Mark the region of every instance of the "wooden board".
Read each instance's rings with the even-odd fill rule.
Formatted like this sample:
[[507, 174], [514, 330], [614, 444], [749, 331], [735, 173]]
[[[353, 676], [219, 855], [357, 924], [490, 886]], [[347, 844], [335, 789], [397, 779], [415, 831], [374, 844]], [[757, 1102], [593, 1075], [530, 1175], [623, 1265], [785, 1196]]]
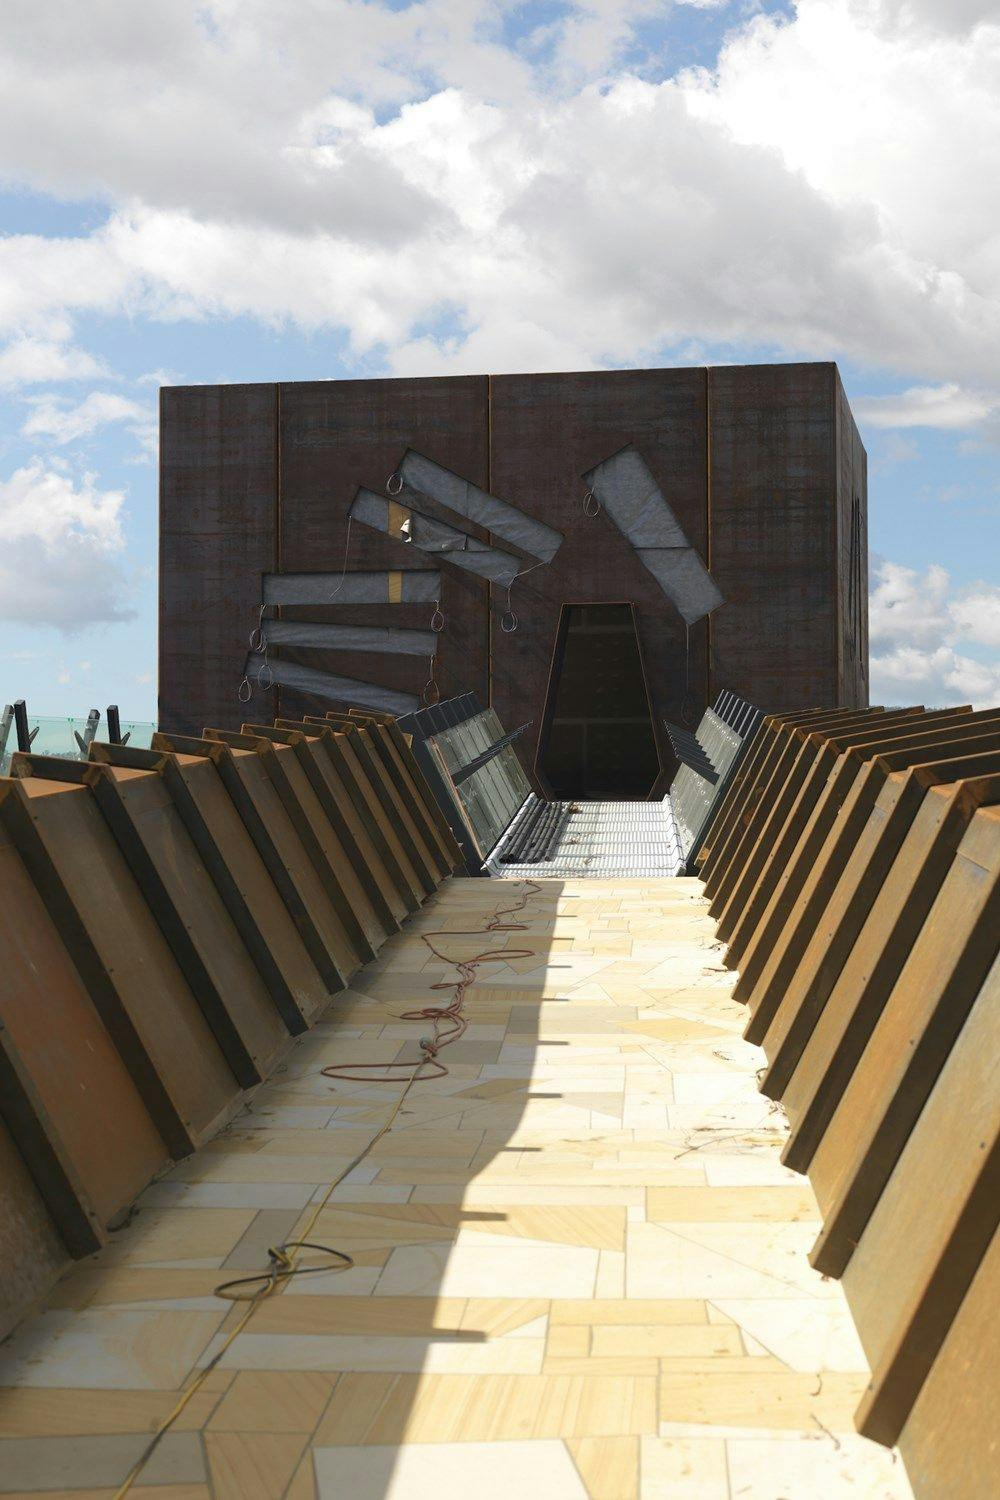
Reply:
[[810, 1179], [824, 1215], [824, 1226], [811, 1255], [811, 1263], [826, 1275], [842, 1274], [993, 961], [1000, 932], [1000, 807], [976, 811], [949, 871], [810, 1165]]

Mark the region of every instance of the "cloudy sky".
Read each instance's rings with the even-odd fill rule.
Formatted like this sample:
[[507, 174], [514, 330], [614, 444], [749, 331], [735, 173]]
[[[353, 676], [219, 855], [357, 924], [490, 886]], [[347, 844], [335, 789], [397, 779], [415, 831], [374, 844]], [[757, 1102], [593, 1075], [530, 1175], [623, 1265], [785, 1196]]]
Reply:
[[24, 695], [37, 713], [76, 713], [117, 700], [125, 717], [155, 717], [156, 397], [159, 383], [837, 358], [870, 457], [873, 701], [1000, 701], [1000, 0], [539, 0], [5, 0], [0, 66], [0, 702]]

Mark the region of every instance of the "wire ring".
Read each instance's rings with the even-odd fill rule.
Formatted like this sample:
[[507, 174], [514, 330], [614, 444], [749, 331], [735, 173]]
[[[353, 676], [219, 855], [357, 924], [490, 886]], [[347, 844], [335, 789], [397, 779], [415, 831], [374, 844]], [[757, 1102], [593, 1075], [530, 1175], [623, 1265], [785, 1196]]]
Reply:
[[[265, 654], [265, 658], [258, 672], [257, 678], [258, 684], [265, 691], [271, 688], [274, 683], [274, 673], [267, 660]], [[264, 676], [266, 671], [268, 680], [265, 683]]]
[[394, 471], [389, 477], [386, 483], [386, 492], [391, 497], [397, 496], [401, 493], [403, 486], [403, 478], [398, 472]]
[[432, 616], [430, 624], [430, 628], [434, 633], [439, 633], [444, 629], [445, 621], [444, 615], [438, 603]]
[[266, 608], [266, 604], [261, 604], [258, 625], [251, 630], [249, 637], [250, 650], [255, 653], [261, 653], [265, 651], [266, 647], [262, 626]]
[[245, 674], [237, 689], [237, 695], [240, 702], [245, 703], [249, 702], [252, 696], [253, 691], [248, 674]]
[[600, 512], [602, 508], [601, 504], [592, 490], [589, 490], [585, 496], [583, 502], [583, 511], [586, 516], [592, 518], [597, 516]]
[[421, 695], [422, 700], [425, 706], [432, 706], [440, 701], [440, 691], [435, 679], [432, 675], [428, 680], [423, 689]]
[[500, 625], [501, 631], [506, 634], [513, 633], [518, 629], [518, 617], [512, 610], [508, 608], [501, 618]]

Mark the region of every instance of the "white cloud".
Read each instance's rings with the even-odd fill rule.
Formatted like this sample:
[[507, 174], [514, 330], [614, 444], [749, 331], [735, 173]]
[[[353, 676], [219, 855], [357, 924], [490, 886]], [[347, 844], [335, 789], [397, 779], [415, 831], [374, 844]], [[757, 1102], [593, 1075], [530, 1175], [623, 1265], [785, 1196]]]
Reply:
[[22, 336], [11, 340], [0, 352], [0, 389], [25, 385], [100, 378], [108, 373], [104, 364], [83, 350], [50, 340]]
[[874, 559], [875, 586], [870, 597], [871, 691], [872, 702], [924, 701], [929, 707], [970, 700], [976, 708], [1000, 705], [1000, 662], [977, 659], [961, 652], [962, 645], [1000, 650], [1000, 587], [979, 581], [954, 593], [947, 570], [933, 564], [922, 573], [885, 560]]
[[507, 8], [495, 0], [418, 0], [405, 7], [266, 0], [108, 2], [87, 16], [67, 2], [23, 11], [0, 45], [0, 137], [18, 141], [0, 169], [49, 192], [103, 195], [112, 208], [106, 225], [76, 238], [11, 237], [0, 243], [0, 325], [46, 328], [84, 311], [185, 319], [253, 316], [265, 323], [346, 329], [353, 349], [401, 372], [636, 362], [699, 340], [890, 365], [931, 387], [962, 387], [993, 401], [1000, 330], [1000, 28], [971, 0], [947, 27], [930, 24], [931, 7], [858, 0], [799, 0], [793, 20], [760, 14], [735, 26], [715, 73], [695, 70], [657, 84], [621, 71], [620, 56], [664, 8], [647, 0], [588, 0], [527, 35], [515, 51], [501, 44]]
[[943, 429], [967, 429], [978, 425], [991, 416], [997, 405], [997, 400], [965, 390], [955, 382], [942, 385], [912, 387], [897, 394], [877, 397], [863, 397], [853, 402], [854, 411], [860, 421], [877, 428], [902, 428], [923, 427]]
[[132, 618], [126, 583], [119, 560], [124, 544], [121, 522], [124, 495], [118, 491], [99, 491], [91, 474], [76, 482], [64, 466], [46, 465], [37, 457], [0, 483], [0, 618], [76, 631], [91, 624]]
[[57, 445], [65, 445], [90, 435], [109, 424], [126, 423], [130, 431], [138, 440], [144, 456], [155, 457], [157, 426], [155, 414], [151, 408], [114, 392], [94, 391], [78, 404], [74, 405], [59, 397], [51, 396], [32, 398], [32, 409], [21, 430], [28, 437], [50, 437]]

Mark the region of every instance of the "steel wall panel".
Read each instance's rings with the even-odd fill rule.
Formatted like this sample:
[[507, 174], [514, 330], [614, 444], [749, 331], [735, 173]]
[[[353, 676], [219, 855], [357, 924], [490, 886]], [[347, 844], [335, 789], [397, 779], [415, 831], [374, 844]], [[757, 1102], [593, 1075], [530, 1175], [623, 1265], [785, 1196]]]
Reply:
[[151, 772], [111, 766], [108, 770], [125, 814], [146, 853], [155, 866], [252, 1061], [263, 1077], [272, 1070], [289, 1035], [257, 970], [160, 777]]
[[836, 368], [833, 364], [788, 364], [711, 369], [711, 572], [728, 603], [712, 618], [712, 680], [773, 711], [842, 702], [855, 707], [855, 700], [839, 697], [838, 654], [835, 386]]
[[[387, 481], [409, 445], [480, 486], [488, 480], [486, 377], [444, 377], [435, 379], [356, 380], [284, 384], [279, 388], [280, 570], [341, 572], [346, 550], [348, 509], [359, 484], [384, 495]], [[440, 644], [438, 678], [443, 694], [470, 688], [486, 691], [487, 625], [484, 582], [443, 568], [441, 605], [448, 623]], [[372, 681], [403, 692], [420, 694], [427, 679], [427, 661], [341, 652], [335, 657], [302, 649], [294, 655], [304, 664]], [[422, 559], [403, 543], [352, 526], [348, 559], [351, 570], [417, 568]], [[433, 606], [387, 606], [382, 610], [343, 608], [326, 617], [339, 623], [427, 628]], [[330, 703], [290, 689], [263, 698], [274, 713], [292, 716], [326, 711]], [[484, 541], [487, 533], [470, 525], [466, 528]]]
[[167, 388], [161, 391], [160, 526], [159, 725], [164, 731], [197, 734], [206, 721], [236, 728], [244, 713], [235, 693], [241, 680], [248, 633], [258, 614], [262, 575], [277, 567], [276, 388], [272, 384]]
[[[505, 726], [533, 723], [513, 748], [530, 776], [536, 757], [551, 656], [562, 603], [630, 600], [635, 603], [657, 734], [661, 717], [680, 720], [684, 711], [687, 635], [685, 626], [635, 552], [606, 515], [588, 517], [583, 513], [584, 473], [627, 444], [633, 442], [651, 470], [692, 547], [707, 561], [706, 373], [703, 369], [654, 370], [503, 376], [491, 377], [491, 489], [563, 533], [565, 540], [551, 563], [528, 574], [513, 586], [513, 606], [518, 618], [518, 630], [506, 636], [498, 629], [505, 593], [494, 588], [493, 671], [492, 703]], [[701, 622], [691, 628], [691, 681], [696, 717], [708, 701], [706, 624]]]
[[178, 754], [175, 759], [183, 781], [210, 831], [222, 857], [239, 886], [246, 902], [304, 1020], [312, 1026], [326, 1007], [331, 997], [305, 946], [212, 762], [207, 759]]
[[0, 1340], [4, 1339], [31, 1305], [48, 1291], [68, 1263], [67, 1251], [24, 1160], [4, 1122], [0, 1118], [0, 1202], [4, 1205], [0, 1218], [0, 1267], [4, 1268], [0, 1281]]
[[[101, 1229], [135, 1198], [168, 1159], [167, 1149], [92, 1002], [81, 977], [3, 821], [0, 825], [0, 870], [5, 899], [0, 903], [0, 969], [4, 976], [0, 1002], [5, 1048], [13, 1048], [45, 1114], [48, 1139], [69, 1164]], [[78, 794], [50, 783], [45, 792], [50, 800]]]
[[38, 835], [106, 971], [113, 976], [113, 989], [171, 1103], [190, 1150], [222, 1124], [239, 1095], [239, 1084], [225, 1058], [88, 787], [65, 785], [57, 800], [49, 792], [61, 784], [28, 777], [17, 784]]

